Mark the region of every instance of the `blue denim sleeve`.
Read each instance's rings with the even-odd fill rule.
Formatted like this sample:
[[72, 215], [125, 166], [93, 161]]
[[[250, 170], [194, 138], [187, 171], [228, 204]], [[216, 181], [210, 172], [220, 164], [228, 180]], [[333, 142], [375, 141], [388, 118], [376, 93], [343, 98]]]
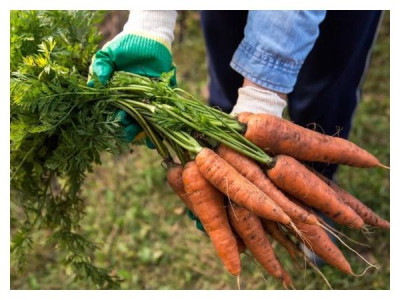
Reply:
[[235, 52], [230, 65], [236, 71], [251, 81], [266, 88], [283, 93], [288, 93], [292, 91], [296, 82], [297, 76], [306, 57], [311, 50], [319, 34], [319, 25], [325, 17], [326, 11], [249, 11], [243, 39]]

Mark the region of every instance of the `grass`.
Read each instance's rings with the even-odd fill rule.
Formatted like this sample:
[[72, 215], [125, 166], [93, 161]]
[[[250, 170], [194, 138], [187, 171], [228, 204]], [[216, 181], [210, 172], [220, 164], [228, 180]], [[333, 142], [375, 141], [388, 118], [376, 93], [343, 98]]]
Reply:
[[[82, 229], [88, 233], [90, 239], [97, 242], [99, 247], [95, 254], [95, 259], [101, 266], [108, 267], [123, 278], [122, 289], [236, 289], [236, 280], [225, 272], [207, 237], [196, 229], [194, 223], [186, 215], [182, 204], [166, 183], [165, 172], [155, 152], [143, 147], [135, 146], [131, 154], [115, 158], [108, 155], [103, 155], [103, 164], [87, 177], [84, 190], [87, 208], [86, 215], [82, 223]], [[389, 14], [386, 13], [374, 51], [371, 65], [364, 88], [362, 100], [355, 117], [351, 140], [377, 155], [385, 164], [389, 164], [389, 141]], [[174, 45], [174, 55], [178, 70], [178, 81], [181, 87], [196, 95], [207, 97], [207, 72], [204, 43], [200, 30], [198, 13], [189, 12], [178, 28], [182, 37], [181, 42]], [[326, 265], [322, 270], [335, 289], [389, 289], [390, 268], [389, 243], [389, 232], [380, 230], [368, 236], [343, 228], [347, 234], [360, 241], [369, 241], [373, 248], [369, 249], [354, 247], [361, 253], [380, 266], [380, 270], [370, 271], [365, 276], [357, 278], [345, 275]], [[11, 289], [94, 289], [83, 282], [76, 282], [55, 255], [51, 246], [39, 244], [33, 251], [26, 270], [21, 275], [11, 268]], [[384, 217], [389, 219], [389, 172], [382, 169], [360, 169], [341, 167], [338, 173], [339, 183]], [[242, 257], [241, 289], [282, 289], [281, 285], [257, 266], [249, 256]], [[282, 248], [274, 244], [278, 255], [293, 278], [295, 286], [300, 289], [326, 289], [324, 283], [313, 271], [295, 269]], [[357, 274], [366, 266], [356, 256], [344, 249], [346, 255]], [[47, 232], [36, 232], [38, 238], [44, 237]]]

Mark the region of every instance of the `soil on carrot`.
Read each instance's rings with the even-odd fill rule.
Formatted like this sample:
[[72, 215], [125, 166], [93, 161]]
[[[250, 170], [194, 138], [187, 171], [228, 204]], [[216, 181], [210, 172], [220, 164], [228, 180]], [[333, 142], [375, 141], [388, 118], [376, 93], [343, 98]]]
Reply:
[[[195, 228], [195, 223], [187, 216], [183, 205], [166, 181], [166, 170], [162, 168], [156, 153], [142, 146], [134, 146], [132, 154], [116, 158], [106, 155], [102, 159], [103, 165], [98, 167], [88, 177], [83, 191], [86, 200], [87, 212], [82, 224], [90, 239], [98, 243], [99, 248], [95, 256], [97, 263], [123, 278], [121, 289], [237, 289], [236, 279], [225, 270], [207, 236]], [[386, 12], [374, 50], [370, 67], [363, 90], [362, 99], [356, 113], [350, 140], [379, 157], [383, 164], [390, 165], [389, 146], [389, 120], [390, 112], [389, 89], [389, 12]], [[178, 82], [182, 88], [202, 98], [207, 99], [207, 75], [206, 56], [198, 12], [185, 12], [184, 18], [180, 15], [176, 32], [174, 51], [175, 62], [178, 68]], [[338, 227], [353, 239], [373, 245], [372, 249], [350, 244], [356, 250], [372, 263], [379, 265], [379, 270], [370, 269], [364, 277], [347, 276], [330, 266], [322, 266], [321, 270], [335, 289], [390, 289], [389, 231], [381, 230], [366, 234], [347, 228]], [[76, 282], [53, 253], [51, 246], [38, 244], [29, 260], [29, 264], [22, 274], [11, 268], [11, 289], [94, 289], [81, 281]], [[389, 219], [389, 171], [382, 169], [362, 169], [341, 167], [337, 175], [338, 184], [361, 200], [383, 218]], [[324, 289], [328, 288], [319, 275], [310, 269], [299, 271], [283, 248], [273, 242], [273, 247], [284, 267], [291, 276], [296, 289]], [[242, 289], [283, 289], [282, 285], [257, 266], [249, 255], [242, 255], [242, 272], [240, 280]], [[361, 273], [367, 265], [340, 245], [355, 273]], [[37, 232], [38, 237], [45, 236], [47, 232]]]

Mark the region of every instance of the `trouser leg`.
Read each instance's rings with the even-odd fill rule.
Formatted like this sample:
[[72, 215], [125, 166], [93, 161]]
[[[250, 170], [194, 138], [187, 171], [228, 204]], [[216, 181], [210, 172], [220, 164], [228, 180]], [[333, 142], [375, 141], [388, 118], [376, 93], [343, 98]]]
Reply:
[[[329, 135], [336, 135], [342, 138], [348, 138], [351, 129], [353, 116], [360, 98], [363, 79], [368, 66], [372, 48], [381, 16], [381, 11], [328, 11], [325, 19], [320, 26], [320, 34], [312, 50], [306, 59], [302, 67], [293, 91], [288, 98], [288, 103], [290, 118], [296, 123], [302, 126], [312, 128]], [[338, 166], [334, 164], [310, 163], [314, 168], [329, 178], [332, 178]], [[319, 212], [317, 212], [329, 225], [334, 226], [334, 222]], [[317, 264], [321, 264], [322, 260], [318, 257], [310, 254]], [[331, 239], [336, 240], [331, 234]]]
[[[325, 19], [320, 26], [320, 34], [312, 50], [306, 59], [302, 67], [293, 91], [289, 96], [289, 110], [290, 118], [296, 123], [305, 127], [314, 128], [313, 122], [317, 124], [317, 130], [329, 135], [337, 135], [343, 138], [348, 138], [352, 123], [353, 114], [360, 99], [361, 87], [365, 71], [368, 66], [371, 49], [374, 40], [381, 15], [381, 11], [328, 11]], [[312, 163], [314, 168], [331, 178], [336, 170], [338, 165], [316, 164]]]
[[210, 83], [209, 81], [209, 102], [211, 106], [217, 106], [226, 112], [230, 112], [236, 102], [238, 94], [238, 90], [242, 85], [243, 81], [243, 77], [231, 68], [229, 65], [234, 53], [244, 36], [244, 29], [247, 18], [247, 11], [201, 11], [201, 24], [203, 31], [206, 44]]

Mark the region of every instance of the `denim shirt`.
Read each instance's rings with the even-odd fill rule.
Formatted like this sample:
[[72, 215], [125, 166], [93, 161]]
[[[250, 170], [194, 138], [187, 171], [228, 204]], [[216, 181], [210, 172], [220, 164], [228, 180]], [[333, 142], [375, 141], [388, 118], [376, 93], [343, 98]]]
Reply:
[[248, 17], [243, 39], [235, 52], [230, 65], [236, 71], [251, 81], [266, 88], [283, 93], [288, 93], [292, 91], [296, 82], [297, 76], [306, 57], [311, 50], [319, 34], [319, 25], [325, 17], [326, 11], [249, 11]]

